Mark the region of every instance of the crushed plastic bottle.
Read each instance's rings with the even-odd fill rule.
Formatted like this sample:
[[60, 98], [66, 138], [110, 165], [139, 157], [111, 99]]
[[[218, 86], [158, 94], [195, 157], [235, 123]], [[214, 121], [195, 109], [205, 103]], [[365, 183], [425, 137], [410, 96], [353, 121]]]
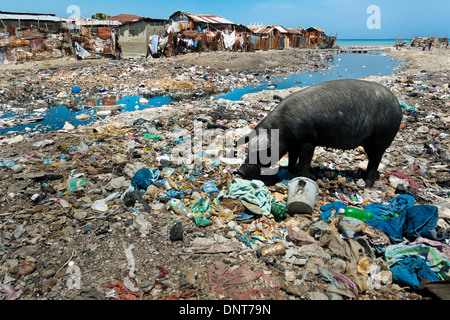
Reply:
[[192, 220], [194, 218], [192, 213], [191, 210], [184, 205], [181, 200], [177, 199], [171, 199], [169, 203], [169, 207], [176, 213], [187, 217]]

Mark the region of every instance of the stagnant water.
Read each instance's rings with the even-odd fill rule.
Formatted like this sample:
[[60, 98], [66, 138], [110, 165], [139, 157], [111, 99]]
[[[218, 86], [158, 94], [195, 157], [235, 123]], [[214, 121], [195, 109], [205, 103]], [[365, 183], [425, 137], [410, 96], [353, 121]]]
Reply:
[[[221, 98], [236, 101], [240, 100], [243, 95], [264, 90], [277, 89], [286, 89], [295, 86], [309, 86], [331, 80], [352, 78], [356, 79], [371, 76], [380, 76], [394, 74], [402, 62], [380, 52], [373, 52], [369, 54], [334, 54], [334, 60], [326, 63], [326, 70], [288, 75], [266, 79], [257, 85], [251, 85], [234, 89], [229, 92], [213, 95], [217, 99]], [[36, 123], [30, 122], [31, 113], [23, 112], [18, 115], [16, 110], [3, 110], [0, 114], [0, 118], [11, 118], [15, 126], [7, 127], [0, 127], [0, 132], [4, 134], [11, 131], [20, 132], [44, 132], [63, 129], [64, 123], [68, 122], [75, 126], [89, 124], [99, 119], [96, 108], [88, 108], [80, 104], [82, 107], [78, 109], [63, 105], [52, 107], [41, 113], [34, 112], [32, 116], [37, 118]], [[120, 112], [128, 112], [158, 107], [170, 103], [173, 99], [169, 96], [147, 97], [147, 101], [142, 101], [141, 96], [135, 95], [133, 96], [124, 96], [116, 100], [116, 105], [120, 107]], [[102, 99], [95, 100], [95, 105], [102, 106]]]

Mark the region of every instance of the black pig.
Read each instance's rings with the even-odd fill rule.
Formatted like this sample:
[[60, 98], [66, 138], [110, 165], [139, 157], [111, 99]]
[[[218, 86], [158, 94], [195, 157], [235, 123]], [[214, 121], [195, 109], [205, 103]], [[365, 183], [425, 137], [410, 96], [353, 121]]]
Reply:
[[[264, 173], [264, 168], [270, 167], [285, 154], [289, 153], [289, 162], [288, 169], [291, 173], [295, 173], [295, 163], [299, 160], [301, 176], [307, 176], [316, 146], [320, 146], [347, 150], [362, 146], [367, 154], [369, 160], [367, 169], [363, 175], [367, 186], [371, 188], [378, 177], [377, 170], [385, 150], [390, 146], [398, 131], [402, 120], [402, 110], [397, 99], [393, 93], [380, 84], [361, 80], [335, 80], [312, 86], [290, 95], [286, 98], [257, 125], [254, 131], [256, 135], [246, 137], [245, 142], [249, 142], [249, 152], [243, 165], [238, 169], [238, 173], [245, 179], [260, 179], [269, 172]], [[261, 155], [263, 151], [267, 152], [265, 158], [270, 157], [272, 161], [261, 161]]]

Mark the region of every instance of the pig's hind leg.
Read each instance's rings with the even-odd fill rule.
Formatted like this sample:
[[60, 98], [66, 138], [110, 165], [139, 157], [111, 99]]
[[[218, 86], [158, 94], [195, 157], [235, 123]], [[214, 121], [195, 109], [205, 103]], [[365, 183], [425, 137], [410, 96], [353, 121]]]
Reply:
[[371, 188], [375, 182], [379, 177], [378, 168], [381, 162], [382, 157], [387, 147], [370, 144], [363, 146], [366, 153], [368, 157], [368, 164], [367, 168], [365, 172], [363, 172], [362, 176], [365, 181], [367, 187]]

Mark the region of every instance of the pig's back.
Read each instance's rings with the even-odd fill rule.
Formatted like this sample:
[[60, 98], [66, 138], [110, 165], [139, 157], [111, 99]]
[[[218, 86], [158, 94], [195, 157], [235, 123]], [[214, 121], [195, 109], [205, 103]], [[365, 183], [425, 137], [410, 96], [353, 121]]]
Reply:
[[300, 140], [313, 141], [317, 144], [345, 148], [352, 148], [371, 136], [394, 136], [398, 130], [402, 117], [401, 108], [395, 95], [383, 86], [373, 82], [358, 80], [336, 80], [323, 83], [304, 89], [285, 98], [276, 109], [272, 111], [266, 119], [265, 127], [277, 127], [293, 138]]

